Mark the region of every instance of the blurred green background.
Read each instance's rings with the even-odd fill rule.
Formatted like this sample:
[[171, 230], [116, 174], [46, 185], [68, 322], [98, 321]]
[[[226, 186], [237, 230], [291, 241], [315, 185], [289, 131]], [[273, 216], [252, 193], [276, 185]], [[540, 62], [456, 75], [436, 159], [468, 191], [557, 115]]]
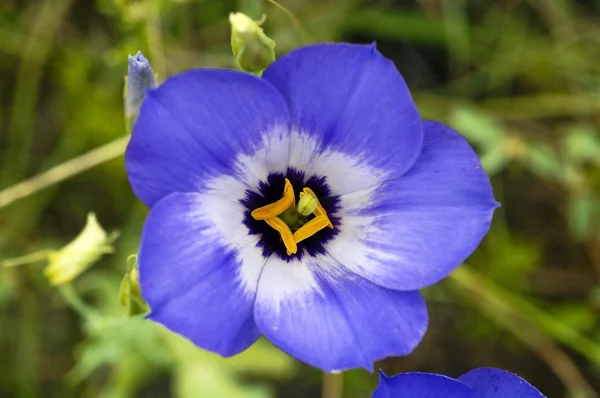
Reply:
[[[82, 230], [88, 211], [94, 211], [107, 231], [120, 230], [114, 253], [106, 256], [64, 289], [53, 287], [43, 274], [44, 261], [0, 270], [0, 398], [57, 397], [302, 398], [320, 395], [321, 374], [262, 341], [243, 355], [226, 360], [197, 349], [154, 324], [126, 316], [118, 301], [119, 284], [128, 267], [127, 257], [135, 252], [146, 210], [133, 195], [127, 183], [121, 152], [126, 139], [122, 103], [122, 90], [128, 55], [142, 49], [160, 78], [194, 67], [235, 67], [229, 44], [228, 12], [242, 11], [256, 18], [266, 12], [265, 32], [276, 41], [279, 55], [305, 43], [328, 41], [377, 42], [381, 52], [394, 60], [410, 86], [423, 117], [445, 121], [465, 135], [480, 154], [502, 207], [497, 210], [492, 228], [477, 252], [447, 280], [425, 291], [432, 319], [424, 341], [410, 357], [387, 359], [377, 364], [389, 374], [404, 371], [431, 371], [457, 376], [474, 367], [497, 366], [520, 374], [550, 397], [597, 397], [600, 390], [600, 208], [600, 0], [280, 0], [302, 24], [266, 0], [0, 0], [0, 262], [44, 249], [59, 249]], [[358, 370], [346, 373], [344, 398], [370, 397], [378, 376]], [[81, 155], [85, 157], [50, 174], [63, 181], [37, 191], [47, 176], [16, 188], [12, 185]], [[60, 175], [83, 170], [68, 179]]]

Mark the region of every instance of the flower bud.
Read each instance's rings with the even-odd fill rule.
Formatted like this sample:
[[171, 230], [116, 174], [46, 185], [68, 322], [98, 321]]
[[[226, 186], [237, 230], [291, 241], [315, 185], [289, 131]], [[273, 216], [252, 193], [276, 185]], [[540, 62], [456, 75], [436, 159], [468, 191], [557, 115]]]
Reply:
[[131, 316], [147, 312], [148, 308], [141, 295], [141, 290], [140, 290], [138, 273], [136, 264], [134, 264], [125, 275], [121, 283], [119, 294], [119, 300], [126, 309], [129, 316]]
[[85, 227], [75, 239], [58, 251], [51, 252], [48, 256], [48, 265], [44, 268], [44, 273], [49, 280], [51, 284], [59, 286], [70, 282], [93, 265], [104, 254], [114, 252], [111, 244], [117, 236], [116, 232], [108, 235], [105, 230], [101, 227], [93, 213], [89, 213]]
[[238, 65], [244, 71], [260, 75], [275, 59], [274, 49], [276, 43], [266, 35], [260, 25], [264, 20], [257, 22], [253, 20], [243, 13], [230, 13], [229, 18], [232, 30], [231, 37], [231, 46]]
[[134, 56], [128, 55], [128, 74], [126, 78], [125, 95], [125, 116], [129, 121], [133, 121], [137, 118], [142, 101], [145, 95], [146, 90], [156, 88], [158, 85], [156, 78], [148, 60], [144, 56], [140, 50]]

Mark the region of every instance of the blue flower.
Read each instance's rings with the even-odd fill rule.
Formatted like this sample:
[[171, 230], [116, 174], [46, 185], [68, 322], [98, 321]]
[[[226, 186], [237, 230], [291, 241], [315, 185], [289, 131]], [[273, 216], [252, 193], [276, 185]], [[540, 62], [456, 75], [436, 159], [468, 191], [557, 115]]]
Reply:
[[440, 374], [422, 373], [403, 373], [389, 378], [381, 371], [380, 376], [380, 383], [372, 398], [402, 398], [407, 397], [430, 398], [545, 398], [540, 392], [526, 381], [517, 375], [503, 370], [492, 368], [477, 368], [455, 379]]
[[[126, 169], [135, 194], [151, 209], [144, 226], [139, 253], [139, 275], [142, 294], [152, 311], [148, 317], [206, 349], [228, 357], [246, 349], [262, 335], [285, 351], [307, 363], [327, 371], [361, 367], [372, 369], [375, 359], [408, 354], [418, 345], [427, 327], [428, 314], [419, 290], [444, 278], [474, 250], [487, 231], [496, 205], [489, 182], [473, 150], [458, 133], [438, 122], [421, 120], [404, 80], [394, 66], [371, 45], [323, 44], [300, 48], [277, 60], [265, 71], [262, 79], [245, 73], [226, 70], [193, 70], [171, 77], [158, 88], [148, 92], [126, 153]], [[299, 212], [295, 204], [308, 194], [302, 208]]]

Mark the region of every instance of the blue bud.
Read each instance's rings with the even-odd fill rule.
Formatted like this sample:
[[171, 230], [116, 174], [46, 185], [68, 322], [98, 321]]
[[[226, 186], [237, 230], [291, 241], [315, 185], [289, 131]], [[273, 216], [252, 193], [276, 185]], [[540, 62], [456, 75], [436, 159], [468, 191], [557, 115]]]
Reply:
[[156, 78], [150, 64], [140, 50], [134, 56], [128, 55], [128, 72], [127, 81], [125, 89], [125, 115], [128, 120], [136, 120], [146, 90], [158, 87]]

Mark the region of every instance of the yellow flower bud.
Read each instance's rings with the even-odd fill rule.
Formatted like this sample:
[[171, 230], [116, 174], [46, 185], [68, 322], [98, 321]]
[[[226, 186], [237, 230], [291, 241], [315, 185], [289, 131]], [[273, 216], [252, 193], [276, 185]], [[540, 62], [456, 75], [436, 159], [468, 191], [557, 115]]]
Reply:
[[111, 244], [117, 236], [116, 232], [108, 235], [105, 230], [101, 227], [93, 213], [89, 213], [85, 227], [75, 239], [58, 251], [52, 252], [48, 255], [48, 265], [44, 268], [44, 273], [51, 283], [56, 286], [65, 284], [70, 282], [94, 264], [104, 254], [114, 252]]
[[264, 20], [257, 22], [253, 20], [243, 13], [230, 13], [229, 18], [232, 30], [231, 37], [231, 46], [238, 65], [244, 71], [257, 74], [261, 74], [275, 59], [274, 49], [276, 43], [266, 35], [260, 25]]

